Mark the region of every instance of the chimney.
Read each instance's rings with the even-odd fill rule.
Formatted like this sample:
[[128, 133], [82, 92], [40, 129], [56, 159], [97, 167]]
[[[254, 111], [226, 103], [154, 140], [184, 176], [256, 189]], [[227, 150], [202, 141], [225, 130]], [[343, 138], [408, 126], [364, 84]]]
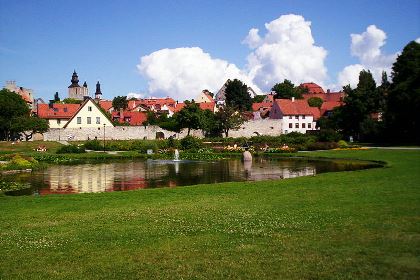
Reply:
[[52, 109], [53, 108], [54, 100], [49, 100], [49, 108]]
[[295, 100], [295, 97], [292, 97], [292, 102], [296, 101]]
[[327, 94], [331, 93], [330, 92], [330, 89], [327, 89]]

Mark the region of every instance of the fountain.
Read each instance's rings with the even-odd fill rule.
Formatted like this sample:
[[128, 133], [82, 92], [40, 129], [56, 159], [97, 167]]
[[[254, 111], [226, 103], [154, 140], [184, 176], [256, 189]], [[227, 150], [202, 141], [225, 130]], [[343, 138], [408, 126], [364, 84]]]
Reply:
[[174, 154], [174, 161], [180, 161], [179, 157], [179, 153], [178, 149], [175, 149]]

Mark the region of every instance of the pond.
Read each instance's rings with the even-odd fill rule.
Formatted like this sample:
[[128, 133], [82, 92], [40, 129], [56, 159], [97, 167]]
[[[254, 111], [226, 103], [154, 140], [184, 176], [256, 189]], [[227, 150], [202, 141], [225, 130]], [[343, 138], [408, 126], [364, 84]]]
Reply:
[[2, 180], [29, 184], [30, 188], [25, 190], [5, 192], [9, 195], [36, 195], [59, 194], [103, 192], [135, 190], [136, 189], [183, 186], [238, 181], [254, 181], [291, 178], [302, 176], [309, 176], [325, 172], [348, 171], [370, 168], [380, 166], [370, 162], [335, 160], [313, 160], [293, 158], [273, 158], [259, 157], [250, 162], [243, 163], [240, 159], [233, 159], [214, 161], [186, 161], [156, 160], [130, 160], [107, 163], [68, 165], [50, 165], [46, 168], [28, 173], [21, 173], [10, 175], [3, 175]]

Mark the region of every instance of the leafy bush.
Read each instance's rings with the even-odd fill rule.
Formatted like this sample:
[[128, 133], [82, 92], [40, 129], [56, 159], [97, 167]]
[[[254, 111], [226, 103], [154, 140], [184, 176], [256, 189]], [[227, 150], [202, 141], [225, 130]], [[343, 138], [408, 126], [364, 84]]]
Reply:
[[86, 141], [84, 144], [85, 149], [98, 151], [99, 150], [103, 150], [103, 146], [100, 141], [95, 139], [95, 140]]
[[338, 146], [341, 148], [345, 148], [349, 147], [348, 143], [346, 141], [342, 140], [341, 140], [339, 141], [338, 142]]
[[309, 98], [307, 102], [310, 107], [316, 107], [321, 108], [322, 104], [323, 104], [323, 100], [319, 97], [313, 97]]
[[336, 142], [340, 140], [341, 139], [341, 135], [339, 133], [332, 129], [321, 129], [317, 135], [317, 140], [320, 142]]
[[309, 145], [308, 145], [307, 149], [310, 150], [326, 150], [338, 148], [338, 144], [335, 142], [316, 142]]
[[83, 146], [69, 145], [65, 145], [67, 146], [61, 146], [56, 152], [57, 154], [72, 153], [85, 153], [85, 147]]
[[183, 150], [197, 150], [201, 148], [202, 146], [202, 141], [199, 139], [195, 137], [191, 136], [187, 136], [182, 139], [181, 140], [181, 146]]

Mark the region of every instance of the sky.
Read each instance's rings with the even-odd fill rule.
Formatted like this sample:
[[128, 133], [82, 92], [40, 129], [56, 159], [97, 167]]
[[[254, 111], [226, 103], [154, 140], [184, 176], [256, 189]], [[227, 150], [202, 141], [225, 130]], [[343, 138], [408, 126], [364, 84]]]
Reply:
[[356, 87], [359, 71], [368, 68], [379, 83], [382, 70], [390, 75], [392, 64], [405, 45], [414, 40], [420, 41], [420, 0], [382, 1], [377, 0], [333, 1], [254, 1], [244, 0], [214, 1], [187, 0], [147, 1], [123, 0], [115, 1], [13, 0], [0, 0], [0, 81], [16, 80], [17, 85], [33, 89], [36, 98], [51, 99], [56, 91], [62, 99], [68, 97], [67, 91], [73, 70], [78, 73], [81, 85], [86, 80], [91, 94], [95, 91], [95, 83], [100, 80], [103, 98], [110, 99], [121, 94], [140, 97], [160, 97], [169, 96], [179, 101], [195, 98], [204, 88], [216, 93], [227, 79], [240, 79], [259, 93], [268, 93], [275, 83], [288, 79], [297, 84], [304, 82], [315, 82], [327, 89], [339, 90], [343, 85], [350, 84]]

